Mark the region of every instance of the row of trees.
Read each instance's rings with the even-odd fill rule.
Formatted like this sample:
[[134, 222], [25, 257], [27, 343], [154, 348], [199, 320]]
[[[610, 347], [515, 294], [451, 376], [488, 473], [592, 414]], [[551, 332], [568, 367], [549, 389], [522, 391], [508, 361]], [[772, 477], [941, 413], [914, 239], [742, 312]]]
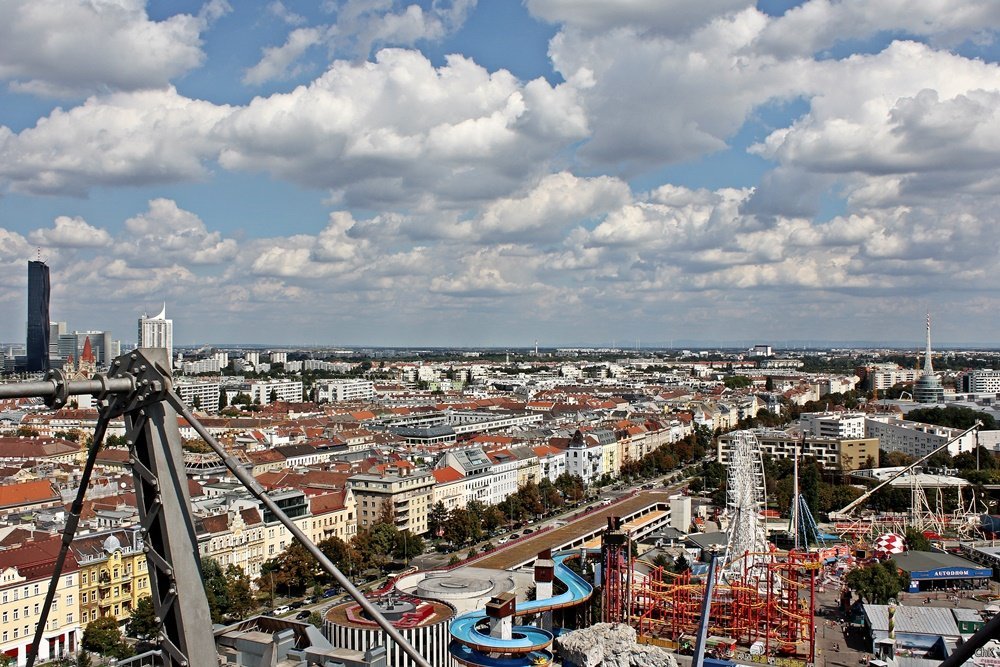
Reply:
[[517, 491], [496, 505], [487, 505], [477, 500], [469, 501], [465, 507], [448, 510], [442, 502], [435, 503], [428, 514], [428, 527], [430, 535], [442, 538], [457, 547], [470, 543], [476, 543], [507, 525], [519, 525], [555, 511], [569, 503], [580, 502], [585, 496], [585, 485], [579, 476], [564, 473], [553, 482], [546, 478], [537, 484], [530, 482], [520, 487]]
[[[351, 576], [385, 568], [392, 558], [407, 560], [423, 552], [425, 548], [424, 539], [408, 530], [400, 531], [395, 525], [391, 505], [383, 504], [382, 511], [372, 526], [361, 530], [348, 541], [335, 536], [317, 543], [317, 547], [342, 571]], [[320, 566], [317, 560], [298, 541], [293, 541], [286, 549], [275, 557], [264, 562], [257, 583], [259, 590], [289, 596], [299, 596], [311, 588], [317, 593], [332, 583], [332, 578]]]

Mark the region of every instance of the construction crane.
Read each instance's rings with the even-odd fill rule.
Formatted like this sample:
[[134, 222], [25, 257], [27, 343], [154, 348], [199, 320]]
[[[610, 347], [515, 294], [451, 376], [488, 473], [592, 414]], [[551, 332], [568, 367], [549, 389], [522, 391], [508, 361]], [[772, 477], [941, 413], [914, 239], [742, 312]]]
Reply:
[[936, 454], [944, 450], [953, 443], [963, 438], [969, 433], [978, 429], [982, 426], [982, 422], [977, 421], [973, 426], [947, 441], [939, 447], [910, 463], [884, 481], [862, 495], [840, 510], [829, 514], [830, 519], [834, 521], [849, 519], [852, 512], [864, 503], [878, 491]]
[[228, 453], [191, 412], [173, 388], [167, 351], [161, 348], [140, 348], [113, 360], [110, 371], [87, 380], [68, 380], [61, 371], [51, 370], [43, 381], [0, 385], [0, 399], [42, 397], [49, 407], [57, 409], [66, 405], [70, 396], [90, 394], [98, 400], [99, 416], [82, 474], [79, 490], [69, 512], [60, 549], [27, 660], [28, 667], [34, 666], [65, 559], [77, 528], [96, 459], [111, 419], [123, 416], [146, 558], [149, 565], [150, 589], [155, 616], [160, 626], [159, 638], [161, 667], [200, 667], [218, 664], [218, 655], [203, 581], [185, 472], [178, 417], [185, 419], [222, 461], [231, 474], [281, 522], [335, 580], [412, 660], [417, 667], [431, 667], [428, 662], [305, 534], [266, 493], [252, 475]]

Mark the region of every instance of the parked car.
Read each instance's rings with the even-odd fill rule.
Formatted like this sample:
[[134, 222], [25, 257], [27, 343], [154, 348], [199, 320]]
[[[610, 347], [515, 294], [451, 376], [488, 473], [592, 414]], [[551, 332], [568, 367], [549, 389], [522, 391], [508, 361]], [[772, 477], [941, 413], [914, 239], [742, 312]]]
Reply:
[[507, 543], [510, 539], [510, 537], [508, 536], [503, 536], [498, 539], [498, 544], [503, 544]]
[[338, 588], [327, 588], [322, 594], [322, 598], [329, 598], [335, 596], [338, 592]]
[[530, 533], [534, 532], [532, 528], [528, 527], [529, 528], [526, 528], [522, 531], [524, 535], [530, 534]]
[[300, 600], [301, 601], [296, 601], [291, 603], [288, 605], [292, 610], [302, 608], [300, 607], [304, 606], [305, 602]]
[[295, 618], [298, 620], [303, 620], [308, 619], [312, 612], [309, 610], [301, 610], [296, 614]]
[[513, 540], [520, 538], [520, 534], [518, 533], [514, 533], [510, 535], [510, 539]]
[[273, 610], [272, 615], [277, 616], [283, 615], [288, 613], [293, 610], [287, 605], [283, 605], [278, 607]]

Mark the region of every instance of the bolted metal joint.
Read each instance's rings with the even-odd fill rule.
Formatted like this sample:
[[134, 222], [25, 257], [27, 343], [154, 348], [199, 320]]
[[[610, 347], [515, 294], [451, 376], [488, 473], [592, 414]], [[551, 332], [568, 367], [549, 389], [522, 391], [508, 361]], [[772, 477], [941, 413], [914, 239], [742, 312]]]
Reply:
[[69, 389], [65, 375], [61, 370], [52, 369], [48, 371], [47, 376], [48, 381], [52, 383], [54, 391], [51, 395], [45, 397], [44, 400], [47, 406], [54, 409], [59, 409], [65, 406], [68, 401], [69, 395]]

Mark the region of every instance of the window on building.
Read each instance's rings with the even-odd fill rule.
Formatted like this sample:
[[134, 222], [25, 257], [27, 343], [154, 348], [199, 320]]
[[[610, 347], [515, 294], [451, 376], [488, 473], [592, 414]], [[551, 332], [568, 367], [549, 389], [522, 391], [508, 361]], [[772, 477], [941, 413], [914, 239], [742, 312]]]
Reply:
[[7, 623], [8, 621], [8, 612], [4, 611], [2, 614], [2, 621], [3, 623]]
[[66, 615], [66, 623], [68, 624], [72, 624], [73, 622], [73, 615], [74, 614], [70, 613]]
[[13, 618], [14, 620], [18, 620], [19, 618], [19, 611], [16, 609], [14, 609], [13, 612]]
[[35, 584], [33, 588], [33, 594], [35, 595], [39, 595], [40, 589], [39, 584]]

